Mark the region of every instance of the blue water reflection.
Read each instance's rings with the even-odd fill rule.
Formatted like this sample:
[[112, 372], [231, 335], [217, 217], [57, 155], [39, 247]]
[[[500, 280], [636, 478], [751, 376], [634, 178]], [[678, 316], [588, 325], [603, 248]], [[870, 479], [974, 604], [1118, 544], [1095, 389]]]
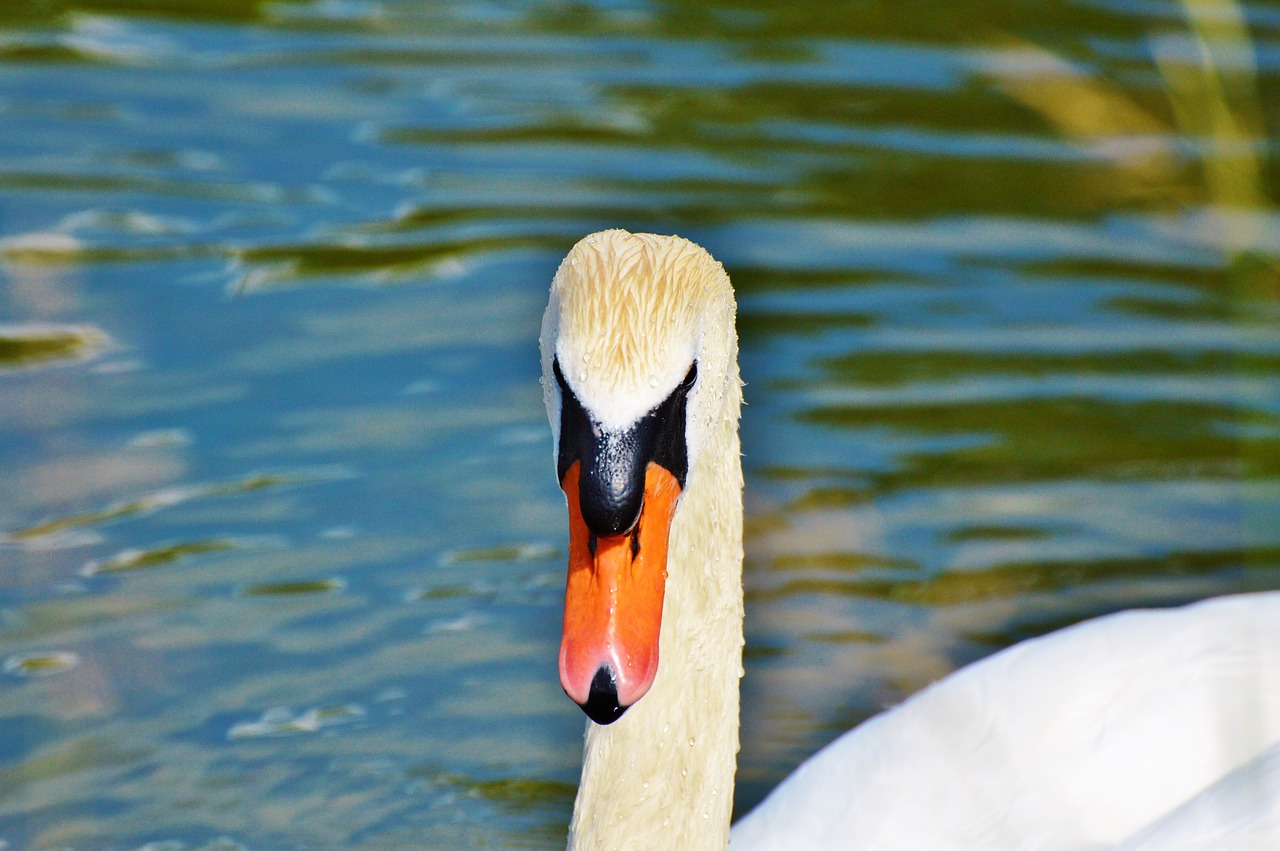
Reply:
[[[555, 665], [567, 533], [537, 381], [536, 339], [547, 285], [561, 256], [582, 233], [609, 226], [682, 233], [723, 259], [738, 289], [746, 408], [748, 646], [738, 810], [749, 807], [798, 761], [844, 729], [957, 666], [1012, 642], [1103, 611], [1280, 585], [1280, 221], [1272, 204], [1277, 73], [1277, 14], [1259, 3], [1235, 7], [1248, 27], [1205, 32], [1192, 3], [902, 6], [644, 2], [617, 4], [62, 0], [0, 9], [0, 683], [0, 840], [15, 848], [560, 847], [576, 781], [583, 718], [559, 691]], [[1235, 116], [1215, 131], [1203, 115]]]

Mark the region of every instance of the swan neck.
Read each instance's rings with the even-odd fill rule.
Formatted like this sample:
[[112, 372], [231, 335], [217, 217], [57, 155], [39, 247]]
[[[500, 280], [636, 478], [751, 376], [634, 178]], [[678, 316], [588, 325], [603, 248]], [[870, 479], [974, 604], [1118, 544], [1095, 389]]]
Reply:
[[671, 531], [666, 597], [662, 616], [658, 672], [649, 693], [610, 726], [587, 725], [583, 772], [570, 830], [569, 849], [725, 848], [728, 840], [739, 729], [739, 682], [742, 670], [742, 478], [737, 420], [739, 387], [735, 373], [726, 417], [718, 424], [689, 476]]

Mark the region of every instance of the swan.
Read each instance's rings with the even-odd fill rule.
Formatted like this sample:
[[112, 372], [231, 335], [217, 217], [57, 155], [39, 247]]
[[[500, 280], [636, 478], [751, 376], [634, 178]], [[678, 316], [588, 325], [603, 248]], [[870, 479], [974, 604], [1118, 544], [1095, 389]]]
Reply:
[[562, 688], [588, 714], [582, 773], [569, 831], [570, 849], [1030, 849], [1280, 849], [1280, 593], [1243, 594], [1170, 610], [1126, 612], [1016, 645], [956, 673], [842, 736], [807, 761], [730, 831], [739, 724], [739, 679], [743, 675], [742, 480], [738, 426], [741, 403], [733, 290], [721, 264], [687, 239], [611, 230], [587, 236], [571, 249], [554, 276], [540, 336], [542, 384], [569, 521], [569, 557], [559, 669]]

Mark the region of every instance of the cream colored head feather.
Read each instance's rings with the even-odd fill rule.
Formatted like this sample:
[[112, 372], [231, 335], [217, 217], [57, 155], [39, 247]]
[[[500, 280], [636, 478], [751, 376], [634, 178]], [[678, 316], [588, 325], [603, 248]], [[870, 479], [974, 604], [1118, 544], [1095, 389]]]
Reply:
[[735, 310], [732, 288], [723, 267], [701, 247], [683, 238], [609, 230], [585, 237], [571, 249], [556, 273], [542, 327], [541, 344], [545, 396], [554, 436], [558, 440], [560, 398], [551, 365], [557, 358], [566, 381], [593, 420], [606, 430], [625, 429], [668, 397], [696, 360], [699, 380], [691, 396], [687, 432], [691, 462], [709, 426], [724, 407], [728, 383], [737, 384]]

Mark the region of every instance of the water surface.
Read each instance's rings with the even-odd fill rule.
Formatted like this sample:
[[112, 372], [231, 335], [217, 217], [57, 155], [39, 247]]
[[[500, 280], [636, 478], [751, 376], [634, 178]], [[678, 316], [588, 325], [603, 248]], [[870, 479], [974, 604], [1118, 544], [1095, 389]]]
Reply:
[[567, 532], [537, 380], [536, 332], [558, 258], [584, 233], [611, 226], [687, 235], [723, 259], [740, 295], [747, 488], [747, 657], [737, 810], [745, 811], [805, 756], [847, 728], [958, 666], [1019, 640], [1103, 612], [1280, 586], [1280, 220], [1273, 205], [1280, 74], [1280, 6], [1258, 2], [1045, 3], [505, 2], [62, 0], [0, 8], [0, 838], [14, 848], [560, 847], [576, 783], [583, 718], [559, 691], [555, 665]]

